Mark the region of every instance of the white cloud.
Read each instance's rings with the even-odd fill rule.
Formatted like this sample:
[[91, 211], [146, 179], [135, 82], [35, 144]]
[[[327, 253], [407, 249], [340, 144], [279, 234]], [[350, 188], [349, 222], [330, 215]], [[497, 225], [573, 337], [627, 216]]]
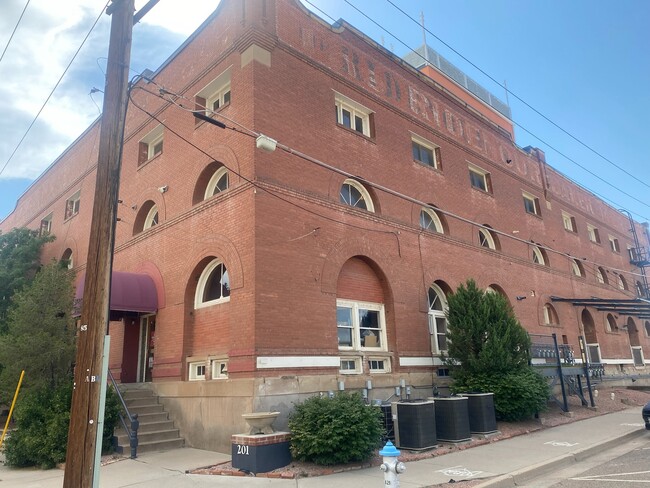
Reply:
[[[183, 0], [182, 2], [170, 0], [161, 0], [143, 19], [142, 23], [163, 27], [173, 32], [187, 36], [193, 32], [217, 7], [221, 0]], [[147, 3], [147, 0], [138, 0], [136, 3], [136, 9], [140, 8]]]

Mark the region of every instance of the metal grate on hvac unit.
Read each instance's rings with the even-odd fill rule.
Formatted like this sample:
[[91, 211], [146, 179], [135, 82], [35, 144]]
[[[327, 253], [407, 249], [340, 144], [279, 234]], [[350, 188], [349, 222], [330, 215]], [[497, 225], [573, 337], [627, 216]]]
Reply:
[[435, 411], [436, 428], [438, 440], [449, 442], [463, 442], [471, 439], [470, 431], [468, 407], [468, 399], [465, 397], [436, 397], [435, 402], [436, 406]]
[[383, 443], [389, 440], [395, 443], [395, 436], [393, 416], [391, 403], [383, 403], [379, 405], [382, 413], [382, 420], [385, 432], [385, 433], [382, 439]]
[[496, 415], [494, 405], [494, 393], [465, 393], [461, 395], [468, 398], [468, 406], [470, 430], [471, 434], [489, 434], [497, 431]]
[[434, 401], [423, 401], [401, 402], [396, 402], [392, 403], [396, 445], [401, 448], [415, 450], [432, 448], [437, 445]]

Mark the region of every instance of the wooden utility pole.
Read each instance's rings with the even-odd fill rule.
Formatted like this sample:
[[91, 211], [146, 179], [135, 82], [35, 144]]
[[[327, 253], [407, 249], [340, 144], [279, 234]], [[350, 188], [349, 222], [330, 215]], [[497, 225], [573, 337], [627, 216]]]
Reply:
[[106, 12], [112, 16], [111, 29], [100, 136], [96, 183], [81, 318], [81, 323], [78, 339], [70, 424], [68, 438], [64, 483], [64, 488], [88, 488], [92, 487], [95, 465], [95, 454], [100, 394], [100, 383], [107, 380], [101, 376], [104, 341], [109, 319], [110, 287], [116, 223], [123, 135], [128, 98], [128, 80], [134, 7], [134, 0], [114, 0]]

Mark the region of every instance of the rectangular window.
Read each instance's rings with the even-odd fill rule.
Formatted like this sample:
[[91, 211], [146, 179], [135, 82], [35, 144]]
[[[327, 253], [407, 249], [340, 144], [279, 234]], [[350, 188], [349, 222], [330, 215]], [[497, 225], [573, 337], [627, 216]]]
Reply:
[[589, 238], [590, 241], [596, 243], [600, 244], [600, 238], [598, 229], [594, 226], [590, 224], [587, 224], [587, 230]]
[[205, 362], [194, 362], [189, 364], [189, 380], [192, 381], [201, 380], [205, 380], [206, 367]]
[[[231, 68], [229, 67], [196, 94], [195, 99], [195, 110], [208, 116], [212, 116], [217, 112], [230, 104], [231, 100]], [[195, 120], [197, 124], [201, 122], [201, 119], [197, 118]]]
[[145, 137], [140, 140], [139, 145], [138, 164], [140, 165], [154, 158], [163, 152], [163, 125], [161, 124], [148, 133]]
[[565, 230], [576, 233], [577, 232], [577, 228], [575, 218], [571, 215], [566, 212], [562, 211], [563, 227], [564, 225]]
[[541, 216], [541, 211], [539, 201], [539, 199], [529, 193], [523, 192], [523, 198], [525, 210], [527, 213], [532, 214], [537, 216]]
[[339, 93], [335, 92], [335, 105], [336, 119], [337, 123], [347, 128], [355, 131], [368, 137], [374, 137], [372, 124], [373, 113], [367, 108], [345, 96]]
[[386, 350], [386, 343], [384, 309], [382, 304], [371, 303], [343, 300], [337, 300], [337, 328], [339, 349], [344, 350]]
[[618, 239], [610, 235], [609, 237], [610, 247], [612, 251], [616, 253], [620, 253], [620, 248]]
[[41, 220], [39, 230], [39, 235], [41, 236], [45, 236], [50, 234], [51, 233], [53, 214], [51, 213], [43, 219]]
[[80, 207], [80, 190], [74, 194], [74, 195], [67, 199], [65, 207], [64, 221], [78, 214]]
[[488, 193], [492, 193], [490, 174], [484, 170], [474, 166], [469, 166], [469, 173], [471, 186], [474, 188]]
[[228, 378], [228, 361], [220, 359], [218, 360], [212, 360], [211, 365], [212, 365], [211, 374], [212, 379], [224, 379]]
[[447, 321], [444, 312], [434, 311], [430, 311], [428, 317], [429, 325], [429, 330], [431, 337], [431, 345], [433, 354], [438, 355], [446, 352], [448, 348], [447, 331]]
[[368, 364], [368, 371], [371, 373], [390, 373], [390, 360], [387, 358], [369, 358], [367, 362]]
[[440, 147], [433, 143], [419, 136], [413, 134], [411, 135], [412, 147], [412, 154], [413, 160], [425, 165], [438, 169], [441, 169], [441, 158]]
[[340, 362], [340, 373], [345, 374], [361, 374], [360, 362], [360, 358], [342, 358]]

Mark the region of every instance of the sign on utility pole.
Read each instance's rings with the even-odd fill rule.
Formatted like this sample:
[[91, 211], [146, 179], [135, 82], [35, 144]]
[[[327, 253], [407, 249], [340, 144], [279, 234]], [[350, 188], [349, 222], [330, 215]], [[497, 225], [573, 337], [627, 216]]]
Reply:
[[112, 17], [107, 69], [100, 134], [96, 182], [86, 273], [74, 378], [76, 388], [73, 392], [64, 481], [64, 488], [90, 488], [93, 483], [101, 382], [107, 381], [101, 374], [104, 344], [109, 318], [110, 285], [117, 211], [123, 135], [128, 98], [128, 80], [134, 7], [134, 0], [114, 0], [106, 11]]

